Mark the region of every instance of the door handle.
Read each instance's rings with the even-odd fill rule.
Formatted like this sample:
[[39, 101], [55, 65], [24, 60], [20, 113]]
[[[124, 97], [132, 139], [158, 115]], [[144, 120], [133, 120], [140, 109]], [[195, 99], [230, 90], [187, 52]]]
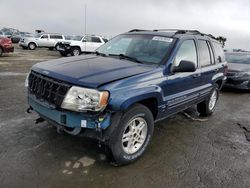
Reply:
[[201, 74], [199, 73], [192, 75], [194, 79], [195, 78], [200, 77]]

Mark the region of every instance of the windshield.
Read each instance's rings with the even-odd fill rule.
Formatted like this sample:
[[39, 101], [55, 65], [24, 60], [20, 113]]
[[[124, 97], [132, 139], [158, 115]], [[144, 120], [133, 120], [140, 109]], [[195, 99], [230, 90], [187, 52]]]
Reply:
[[173, 39], [168, 37], [157, 36], [151, 35], [119, 35], [103, 45], [99, 48], [97, 50], [98, 53], [104, 54], [108, 56], [121, 55], [130, 57], [135, 59], [143, 63], [148, 64], [159, 64], [163, 59], [166, 55], [173, 41]]
[[246, 64], [250, 64], [250, 53], [241, 53], [237, 54], [226, 54], [226, 58], [227, 62], [231, 63]]

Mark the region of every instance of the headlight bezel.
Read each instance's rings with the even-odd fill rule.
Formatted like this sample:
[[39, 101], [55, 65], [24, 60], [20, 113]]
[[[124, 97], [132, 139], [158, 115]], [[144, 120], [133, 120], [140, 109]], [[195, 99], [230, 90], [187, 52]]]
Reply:
[[109, 96], [109, 92], [107, 91], [100, 91], [95, 89], [87, 88], [76, 86], [72, 86], [68, 91], [65, 96], [62, 102], [61, 107], [62, 109], [74, 111], [78, 112], [95, 111], [93, 112], [103, 111], [106, 107], [108, 104]]

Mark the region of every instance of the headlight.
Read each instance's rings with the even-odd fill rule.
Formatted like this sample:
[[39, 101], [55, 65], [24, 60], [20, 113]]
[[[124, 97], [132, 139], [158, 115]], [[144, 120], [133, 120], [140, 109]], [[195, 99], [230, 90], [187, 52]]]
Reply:
[[29, 85], [29, 78], [30, 72], [29, 72], [26, 77], [25, 82], [25, 87], [28, 87]]
[[107, 105], [109, 94], [107, 91], [99, 91], [92, 89], [83, 88], [75, 86], [74, 86], [70, 88], [65, 97], [62, 103], [61, 107], [64, 109], [66, 109], [76, 111], [100, 111], [104, 109]]

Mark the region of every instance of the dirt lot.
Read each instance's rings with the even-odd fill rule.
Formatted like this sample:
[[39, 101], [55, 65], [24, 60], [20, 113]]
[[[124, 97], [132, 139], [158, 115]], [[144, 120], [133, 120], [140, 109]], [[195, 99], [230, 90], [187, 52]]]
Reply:
[[16, 187], [20, 188], [49, 187], [163, 187], [228, 187], [237, 188], [250, 187], [250, 143], [246, 138], [246, 129], [250, 130], [250, 92], [223, 91], [214, 115], [208, 119], [198, 119], [195, 109], [190, 109], [157, 124], [155, 128], [153, 140], [143, 157], [135, 163], [125, 167], [114, 167], [110, 165], [103, 149], [98, 148], [98, 144], [94, 141], [64, 134], [59, 135], [54, 127], [46, 123], [35, 125], [34, 120], [38, 117], [34, 113], [30, 115], [25, 112], [28, 106], [26, 102], [26, 91], [24, 87], [24, 81], [30, 67], [37, 62], [60, 57], [57, 52], [44, 49], [34, 51], [22, 50], [16, 46], [14, 54], [8, 54], [0, 58], [0, 144], [0, 188]]

